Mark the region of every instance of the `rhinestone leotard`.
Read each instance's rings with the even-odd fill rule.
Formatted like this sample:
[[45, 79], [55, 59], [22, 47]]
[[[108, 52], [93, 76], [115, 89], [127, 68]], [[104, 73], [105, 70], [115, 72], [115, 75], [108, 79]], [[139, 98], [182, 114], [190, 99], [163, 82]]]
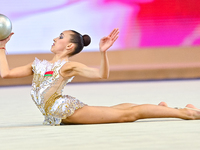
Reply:
[[[45, 118], [43, 124], [58, 125], [60, 125], [62, 119], [65, 119], [74, 113], [75, 110], [81, 108], [86, 105], [77, 99], [71, 96], [67, 95], [62, 95], [62, 91], [65, 85], [73, 79], [73, 77], [69, 78], [71, 79], [66, 79], [62, 77], [59, 73], [60, 70], [62, 66], [66, 63], [68, 62], [64, 61], [60, 61], [60, 60], [54, 63], [51, 63], [45, 60], [40, 60], [36, 58], [35, 59], [32, 65], [32, 69], [34, 74], [32, 83], [31, 96], [33, 100], [39, 109], [41, 111]], [[46, 71], [47, 72], [51, 72], [53, 74], [46, 76], [45, 75]]]

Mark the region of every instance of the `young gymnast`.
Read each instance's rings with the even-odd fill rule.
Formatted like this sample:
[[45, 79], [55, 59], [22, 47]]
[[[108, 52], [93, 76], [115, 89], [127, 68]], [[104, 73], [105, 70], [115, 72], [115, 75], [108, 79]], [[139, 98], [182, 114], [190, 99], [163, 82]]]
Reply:
[[0, 69], [2, 78], [18, 78], [33, 75], [31, 94], [32, 99], [45, 117], [44, 124], [58, 125], [63, 124], [92, 124], [109, 123], [132, 122], [139, 119], [152, 118], [178, 118], [191, 120], [200, 119], [200, 111], [191, 104], [187, 104], [186, 108], [180, 109], [169, 108], [164, 101], [157, 105], [148, 104], [138, 105], [126, 103], [110, 107], [98, 106], [89, 106], [69, 95], [62, 95], [62, 90], [66, 84], [72, 80], [74, 76], [81, 76], [91, 78], [108, 78], [109, 74], [109, 67], [107, 55], [107, 51], [118, 38], [119, 30], [115, 28], [108, 36], [101, 39], [99, 44], [101, 56], [101, 60], [100, 69], [92, 68], [88, 67], [81, 63], [68, 61], [70, 57], [80, 52], [84, 46], [88, 46], [90, 43], [90, 37], [87, 35], [82, 35], [75, 31], [69, 30], [62, 32], [59, 37], [55, 38], [51, 50], [55, 55], [51, 61], [35, 59], [33, 62], [24, 66], [16, 68], [10, 70], [7, 61], [5, 51], [6, 44], [10, 39], [13, 33], [6, 39], [0, 42]]

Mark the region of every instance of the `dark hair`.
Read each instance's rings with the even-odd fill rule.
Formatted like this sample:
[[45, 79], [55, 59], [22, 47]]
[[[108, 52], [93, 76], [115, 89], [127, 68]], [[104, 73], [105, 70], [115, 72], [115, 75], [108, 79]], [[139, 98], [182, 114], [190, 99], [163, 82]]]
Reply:
[[90, 36], [86, 35], [83, 35], [83, 36], [79, 33], [77, 31], [71, 30], [69, 30], [73, 32], [71, 35], [70, 33], [71, 37], [70, 42], [74, 43], [76, 46], [75, 45], [75, 50], [69, 55], [72, 56], [78, 53], [82, 50], [84, 46], [88, 46], [90, 44], [91, 40]]

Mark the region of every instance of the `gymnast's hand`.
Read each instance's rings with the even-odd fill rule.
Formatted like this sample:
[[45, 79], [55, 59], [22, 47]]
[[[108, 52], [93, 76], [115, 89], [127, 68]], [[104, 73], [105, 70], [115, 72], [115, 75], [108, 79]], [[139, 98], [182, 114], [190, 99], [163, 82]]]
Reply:
[[116, 28], [106, 37], [104, 37], [100, 40], [99, 47], [100, 47], [100, 51], [103, 52], [107, 51], [113, 44], [117, 39], [118, 38], [119, 30], [120, 29]]
[[15, 33], [11, 33], [6, 39], [0, 41], [0, 47], [5, 47], [6, 43], [10, 40], [11, 36]]

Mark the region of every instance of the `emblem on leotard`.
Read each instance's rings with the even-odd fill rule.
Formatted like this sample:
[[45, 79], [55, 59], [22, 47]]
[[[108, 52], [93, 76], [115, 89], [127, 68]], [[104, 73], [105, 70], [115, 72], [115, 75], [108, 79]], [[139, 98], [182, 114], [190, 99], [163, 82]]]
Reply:
[[45, 72], [44, 76], [52, 76], [54, 71], [48, 71], [46, 72]]

